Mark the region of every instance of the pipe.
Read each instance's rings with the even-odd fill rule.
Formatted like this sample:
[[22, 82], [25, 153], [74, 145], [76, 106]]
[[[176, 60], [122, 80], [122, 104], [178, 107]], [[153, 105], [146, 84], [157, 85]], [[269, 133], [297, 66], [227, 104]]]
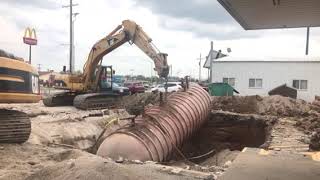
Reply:
[[184, 92], [177, 92], [170, 95], [166, 103], [162, 106], [156, 105], [147, 108], [142, 116], [140, 116], [135, 119], [136, 124], [133, 126], [121, 128], [107, 137], [100, 146], [96, 154], [103, 157], [109, 157], [115, 159], [122, 157], [129, 160], [154, 161], [160, 162], [169, 160], [176, 147], [177, 148], [181, 147], [184, 142], [198, 130], [207, 118], [210, 110], [210, 96], [203, 88], [196, 84], [191, 84], [190, 88]]

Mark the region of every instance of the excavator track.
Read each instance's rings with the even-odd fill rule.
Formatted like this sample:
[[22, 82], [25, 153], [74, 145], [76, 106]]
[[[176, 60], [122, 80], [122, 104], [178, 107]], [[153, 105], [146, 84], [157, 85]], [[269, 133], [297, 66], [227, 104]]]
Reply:
[[84, 110], [102, 109], [109, 108], [113, 108], [117, 106], [117, 103], [120, 97], [120, 95], [113, 93], [91, 93], [89, 94], [84, 94], [76, 96], [74, 99], [73, 105], [77, 108]]
[[76, 93], [68, 92], [63, 92], [65, 93], [60, 93], [52, 95], [49, 96], [43, 99], [43, 101], [44, 105], [48, 107], [63, 106], [72, 106], [73, 104], [74, 98], [75, 98], [77, 94]]
[[27, 114], [19, 111], [3, 109], [0, 109], [0, 143], [23, 143], [28, 140], [29, 137], [31, 132], [31, 122]]

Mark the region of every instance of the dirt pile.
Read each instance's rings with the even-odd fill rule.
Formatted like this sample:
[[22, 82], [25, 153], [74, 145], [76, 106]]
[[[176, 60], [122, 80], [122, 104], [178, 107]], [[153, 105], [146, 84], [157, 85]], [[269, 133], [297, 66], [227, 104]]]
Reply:
[[129, 114], [134, 115], [140, 115], [143, 111], [146, 105], [155, 104], [159, 102], [159, 97], [160, 99], [159, 93], [138, 93], [130, 96], [126, 96], [122, 97], [120, 104], [120, 106], [124, 107], [128, 112]]
[[307, 114], [310, 110], [314, 109], [314, 106], [302, 100], [298, 100], [286, 97], [278, 96], [279, 95], [263, 97], [257, 95], [255, 96], [239, 96], [217, 97], [213, 97], [212, 100], [213, 106], [211, 107], [215, 110], [221, 110], [239, 113], [250, 114], [270, 115], [279, 116], [303, 116]]
[[310, 115], [303, 117], [297, 119], [295, 125], [298, 129], [304, 132], [309, 135], [310, 135], [310, 146], [309, 144], [310, 149], [315, 150], [320, 150], [320, 113], [313, 111], [311, 111]]
[[304, 117], [298, 118], [296, 120], [296, 127], [301, 130], [308, 134], [310, 134], [317, 129], [320, 128], [320, 113], [319, 113], [312, 111], [311, 111], [309, 115]]
[[313, 107], [312, 105], [303, 100], [292, 99], [292, 98], [275, 95], [276, 96], [269, 96], [262, 98], [262, 101], [258, 101], [258, 112], [259, 114], [263, 114], [281, 116], [303, 116], [308, 114]]

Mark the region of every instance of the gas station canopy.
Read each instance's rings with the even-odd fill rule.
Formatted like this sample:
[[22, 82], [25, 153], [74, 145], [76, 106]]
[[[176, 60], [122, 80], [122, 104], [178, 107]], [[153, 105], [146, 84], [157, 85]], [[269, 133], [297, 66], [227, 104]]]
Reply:
[[320, 0], [218, 0], [221, 5], [237, 20], [244, 29], [248, 30], [263, 29], [286, 28], [313, 27], [320, 26]]

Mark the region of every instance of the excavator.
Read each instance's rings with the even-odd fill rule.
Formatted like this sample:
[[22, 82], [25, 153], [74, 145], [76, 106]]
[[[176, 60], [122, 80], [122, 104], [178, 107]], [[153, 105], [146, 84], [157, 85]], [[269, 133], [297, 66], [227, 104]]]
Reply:
[[91, 109], [108, 108], [114, 106], [120, 96], [120, 95], [112, 91], [113, 82], [112, 81], [112, 76], [114, 72], [111, 66], [101, 66], [103, 57], [127, 42], [131, 45], [134, 44], [140, 49], [149, 57], [152, 59], [155, 65], [155, 70], [160, 78], [167, 78], [169, 71], [169, 67], [167, 63], [167, 54], [160, 52], [152, 42], [152, 39], [144, 32], [142, 28], [133, 21], [129, 20], [124, 20], [121, 25], [117, 26], [111, 33], [94, 44], [89, 54], [86, 62], [83, 68], [83, 74], [79, 75], [69, 74], [62, 74], [54, 78], [64, 86], [58, 88], [66, 90], [65, 92], [46, 97], [43, 101], [44, 105], [49, 107], [56, 106], [74, 105], [76, 108], [83, 109]]
[[[0, 50], [0, 103], [35, 103], [41, 101], [40, 91], [38, 82], [39, 78], [37, 70], [29, 64], [23, 61], [23, 59], [17, 57], [2, 50]], [[0, 143], [22, 143], [28, 140], [31, 132], [31, 122], [27, 114], [19, 111], [0, 106]]]

